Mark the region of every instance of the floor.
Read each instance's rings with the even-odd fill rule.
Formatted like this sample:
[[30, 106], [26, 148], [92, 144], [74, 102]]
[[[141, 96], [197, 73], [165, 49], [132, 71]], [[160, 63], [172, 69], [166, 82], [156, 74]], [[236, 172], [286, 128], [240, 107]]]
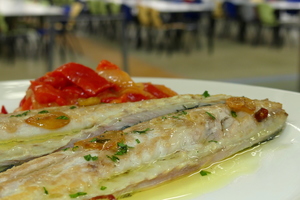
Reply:
[[[137, 49], [129, 47], [128, 53], [129, 75], [137, 77], [157, 77], [180, 78], [223, 81], [237, 83], [254, 85], [281, 89], [293, 91], [299, 91], [298, 73], [299, 69], [298, 62], [299, 58], [298, 45], [294, 43], [285, 45], [281, 48], [273, 48], [268, 45], [256, 46], [255, 47], [249, 44], [241, 44], [233, 40], [216, 38], [213, 53], [208, 53], [205, 43], [205, 38], [202, 37], [200, 47], [194, 48], [190, 53], [180, 52], [175, 52], [171, 54], [159, 51], [150, 51], [146, 49]], [[55, 49], [54, 56], [54, 68], [59, 66], [67, 62], [79, 62], [94, 69], [102, 59], [106, 59], [120, 66], [123, 64], [121, 49], [119, 44], [102, 38], [98, 38], [83, 34], [78, 34], [77, 37], [80, 45], [75, 54], [70, 53], [63, 59], [58, 45]], [[10, 60], [0, 57], [0, 81], [20, 79], [34, 79], [41, 76], [47, 72], [47, 63], [44, 56], [34, 56], [20, 57]]]

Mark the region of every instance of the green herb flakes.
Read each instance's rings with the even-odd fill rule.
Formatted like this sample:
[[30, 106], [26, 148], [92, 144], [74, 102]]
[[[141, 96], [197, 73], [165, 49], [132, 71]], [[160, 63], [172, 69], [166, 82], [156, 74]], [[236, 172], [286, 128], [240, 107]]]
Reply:
[[208, 112], [205, 113], [208, 114], [211, 118], [215, 120], [216, 119], [215, 116]]
[[9, 116], [11, 117], [20, 117], [25, 116], [31, 111], [29, 110], [27, 111], [26, 111], [20, 114], [14, 115]]
[[105, 155], [114, 162], [116, 162], [120, 160], [118, 157], [113, 155], [114, 156], [111, 156]]
[[98, 160], [98, 156], [92, 156], [89, 154], [87, 155], [85, 155], [84, 158], [86, 161], [94, 161]]
[[80, 146], [74, 146], [72, 149], [72, 151], [76, 151], [79, 147]]
[[140, 141], [139, 139], [138, 139], [135, 140], [139, 145]]
[[75, 106], [72, 106], [68, 108], [73, 109], [78, 108]]
[[132, 148], [122, 142], [118, 142], [117, 144], [118, 148], [118, 151], [114, 154], [117, 155], [123, 155], [127, 153], [129, 149], [130, 148]]
[[101, 185], [100, 190], [104, 190], [108, 188], [106, 186], [102, 186]]
[[94, 142], [104, 144], [104, 143], [109, 141], [111, 139], [106, 139], [92, 138], [94, 139], [90, 140], [90, 142]]
[[147, 128], [147, 129], [139, 131], [138, 130], [134, 130], [133, 133], [145, 134], [149, 131], [154, 129]]
[[38, 114], [42, 114], [49, 113], [49, 111], [45, 110], [41, 110], [43, 111], [38, 112]]
[[121, 199], [131, 197], [133, 195], [131, 193], [127, 193], [123, 195], [122, 194], [120, 198], [123, 198]]
[[211, 143], [210, 142], [218, 143], [219, 142], [215, 140], [211, 140], [207, 142]]
[[210, 174], [211, 174], [211, 172], [203, 170], [201, 170], [200, 173], [201, 176], [206, 176]]
[[209, 95], [208, 91], [206, 91], [202, 94], [205, 98], [210, 97], [210, 93]]
[[55, 119], [69, 120], [70, 119], [66, 116], [60, 116]]
[[235, 111], [231, 111], [231, 113], [232, 117], [236, 118], [237, 117], [237, 113]]
[[68, 195], [71, 197], [69, 198], [76, 198], [80, 196], [83, 196], [87, 194], [86, 192], [78, 192], [76, 193]]
[[49, 194], [48, 190], [44, 187], [43, 186], [44, 193], [48, 195]]

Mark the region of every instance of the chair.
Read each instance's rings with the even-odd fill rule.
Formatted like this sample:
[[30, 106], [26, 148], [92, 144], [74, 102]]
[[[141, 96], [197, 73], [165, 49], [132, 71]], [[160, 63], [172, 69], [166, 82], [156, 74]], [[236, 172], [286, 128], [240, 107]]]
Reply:
[[4, 16], [0, 15], [0, 52], [2, 55], [3, 53], [5, 58], [11, 61], [15, 58], [16, 55], [22, 56], [35, 55], [38, 44], [37, 41], [37, 36], [32, 28], [27, 26], [27, 24], [21, 19], [23, 18], [4, 18]]
[[223, 28], [221, 32], [221, 37], [226, 38], [230, 37], [232, 35], [231, 30], [232, 30], [236, 27], [237, 27], [236, 25], [239, 20], [239, 16], [238, 9], [237, 5], [229, 1], [224, 1], [222, 5], [224, 16], [224, 21]]
[[239, 7], [240, 19], [239, 31], [238, 40], [240, 42], [246, 42], [248, 37], [252, 37], [250, 40], [254, 40], [253, 39], [253, 28], [255, 32], [255, 30], [258, 25], [258, 18], [256, 12], [255, 6], [254, 6], [250, 4], [244, 4]]
[[261, 3], [257, 5], [257, 10], [259, 22], [260, 22], [257, 30], [257, 34], [255, 44], [258, 44], [265, 41], [264, 40], [262, 33], [263, 28], [266, 29], [270, 29], [272, 32], [273, 33], [272, 44], [277, 46], [281, 46], [282, 42], [282, 41], [279, 35], [280, 33], [280, 25], [276, 16], [275, 10], [267, 3]]
[[56, 31], [57, 38], [59, 42], [60, 52], [61, 59], [64, 60], [66, 59], [66, 52], [68, 49], [73, 56], [76, 52], [81, 53], [83, 52], [75, 33], [76, 27], [76, 19], [79, 15], [83, 9], [83, 5], [79, 2], [74, 2], [69, 5], [65, 5], [65, 14], [66, 20], [61, 21], [56, 23], [55, 27]]

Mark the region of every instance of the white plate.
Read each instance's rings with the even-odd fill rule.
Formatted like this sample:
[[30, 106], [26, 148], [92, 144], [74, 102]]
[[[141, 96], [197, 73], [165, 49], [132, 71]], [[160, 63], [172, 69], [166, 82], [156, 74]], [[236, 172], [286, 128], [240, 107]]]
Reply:
[[[277, 101], [282, 103], [284, 108], [289, 115], [286, 128], [282, 133], [280, 137], [272, 141], [273, 149], [266, 154], [263, 158], [258, 169], [254, 172], [237, 178], [221, 188], [197, 197], [191, 197], [192, 200], [217, 200], [215, 199], [230, 200], [234, 199], [243, 200], [296, 200], [300, 199], [300, 117], [300, 94], [292, 92], [280, 90], [258, 87], [218, 82], [178, 79], [152, 78], [133, 78], [138, 82], [151, 82], [157, 84], [163, 84], [167, 86], [181, 94], [192, 93], [202, 94], [206, 90], [211, 94], [217, 94], [221, 93], [252, 98], [262, 99], [267, 98], [273, 101]], [[24, 95], [29, 83], [28, 79], [27, 80], [14, 81], [0, 82], [0, 105], [5, 105], [9, 111], [13, 111], [13, 109], [17, 107], [20, 100]], [[181, 200], [181, 197], [175, 197], [171, 199]], [[183, 199], [189, 199], [187, 196]]]

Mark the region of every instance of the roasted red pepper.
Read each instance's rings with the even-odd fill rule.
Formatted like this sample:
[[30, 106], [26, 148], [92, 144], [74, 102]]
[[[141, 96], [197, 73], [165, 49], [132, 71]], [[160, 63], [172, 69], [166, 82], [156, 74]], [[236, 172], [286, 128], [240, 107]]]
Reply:
[[[127, 73], [123, 71], [116, 65], [108, 61], [104, 60], [100, 62], [95, 71], [83, 65], [76, 63], [68, 63], [51, 72], [46, 73], [44, 76], [32, 81], [26, 93], [26, 96], [20, 101], [20, 107], [16, 110], [27, 110], [55, 106], [72, 105], [76, 104], [80, 105], [79, 100], [86, 103], [83, 105], [90, 105], [89, 102], [96, 102], [89, 100], [94, 96], [99, 102], [108, 103], [115, 103], [132, 102], [150, 99], [160, 98], [173, 96], [178, 94], [163, 85], [154, 85], [150, 83], [135, 83]], [[84, 101], [86, 98], [89, 101]]]
[[5, 106], [2, 105], [1, 110], [1, 114], [8, 114], [7, 110], [6, 110]]
[[40, 103], [43, 104], [51, 103], [52, 102], [56, 102], [59, 106], [65, 105], [67, 104], [66, 100], [63, 99], [63, 96], [61, 91], [57, 89], [56, 89], [51, 85], [46, 83], [34, 81], [31, 81], [31, 88], [34, 94], [35, 100]]
[[60, 72], [62, 74], [70, 81], [77, 86], [81, 88], [89, 95], [95, 95], [100, 92], [113, 86], [111, 83], [110, 83], [104, 78], [100, 76], [93, 70], [92, 69], [77, 63], [69, 63], [59, 67], [56, 71], [56, 72]]
[[106, 60], [102, 60], [98, 65], [96, 69], [97, 71], [106, 70], [120, 70], [120, 68], [116, 65]]
[[168, 95], [162, 91], [160, 90], [152, 84], [150, 83], [144, 83], [144, 88], [145, 86], [144, 90], [150, 93], [154, 96], [158, 98], [165, 98], [170, 96]]

